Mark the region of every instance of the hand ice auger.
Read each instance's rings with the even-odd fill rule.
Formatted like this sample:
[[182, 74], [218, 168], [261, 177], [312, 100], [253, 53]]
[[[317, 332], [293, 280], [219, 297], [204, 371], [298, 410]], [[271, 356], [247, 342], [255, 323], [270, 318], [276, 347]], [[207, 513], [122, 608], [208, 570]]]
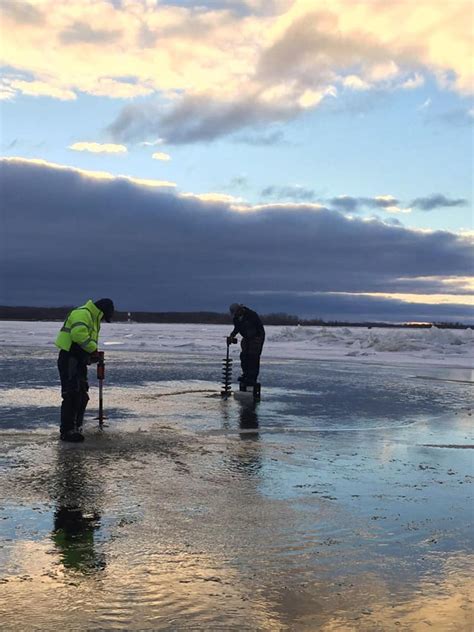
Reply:
[[233, 360], [229, 356], [230, 341], [227, 338], [227, 348], [226, 357], [223, 361], [222, 376], [223, 386], [221, 394], [225, 399], [230, 395], [232, 387], [231, 388], [232, 378], [232, 366]]
[[104, 415], [103, 404], [103, 384], [105, 377], [105, 371], [104, 352], [99, 350], [98, 354], [99, 358], [97, 364], [97, 378], [99, 382], [99, 411], [97, 419], [99, 420], [99, 429], [102, 430], [104, 426], [104, 419], [108, 418]]

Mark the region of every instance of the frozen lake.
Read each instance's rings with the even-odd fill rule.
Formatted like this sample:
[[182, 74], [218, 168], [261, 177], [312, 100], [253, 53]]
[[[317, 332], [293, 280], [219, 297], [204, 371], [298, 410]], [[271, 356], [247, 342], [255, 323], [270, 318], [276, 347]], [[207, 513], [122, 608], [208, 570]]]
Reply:
[[[309, 335], [280, 328], [271, 331], [262, 360], [262, 401], [257, 403], [219, 396], [223, 337], [229, 328], [196, 328], [184, 341], [181, 327], [117, 325], [103, 328], [107, 362], [105, 401], [109, 426], [102, 435], [97, 429], [97, 390], [93, 367], [90, 372], [91, 394], [84, 445], [60, 445], [57, 440], [59, 393], [55, 351], [50, 344], [58, 323], [0, 323], [2, 385], [0, 393], [0, 621], [3, 629], [212, 630], [364, 630], [471, 629], [472, 553], [472, 374], [467, 360], [472, 345], [468, 336], [452, 346], [463, 349], [449, 360], [431, 346], [409, 352], [408, 343], [391, 366], [383, 356], [342, 357], [341, 339], [354, 334], [334, 332], [339, 342], [325, 360], [310, 354], [312, 343], [290, 339]], [[358, 338], [360, 350], [368, 336]]]

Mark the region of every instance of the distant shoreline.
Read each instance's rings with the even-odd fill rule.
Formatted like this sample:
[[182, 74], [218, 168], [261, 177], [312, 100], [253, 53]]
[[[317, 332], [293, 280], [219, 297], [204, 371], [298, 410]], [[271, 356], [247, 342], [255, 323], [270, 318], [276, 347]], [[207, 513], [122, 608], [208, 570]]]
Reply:
[[[474, 328], [474, 326], [459, 322], [407, 323], [402, 322], [396, 323], [373, 321], [354, 322], [348, 321], [325, 321], [321, 319], [304, 319], [297, 316], [284, 313], [261, 314], [262, 321], [265, 325], [298, 326], [353, 327], [410, 328], [429, 328], [433, 327], [449, 329], [463, 329]], [[231, 319], [228, 314], [208, 311], [173, 312], [154, 312], [136, 311], [132, 312], [116, 311], [114, 318], [114, 322], [177, 324], [231, 324]], [[29, 321], [63, 321], [73, 306], [51, 307], [7, 306], [0, 306], [0, 320]]]

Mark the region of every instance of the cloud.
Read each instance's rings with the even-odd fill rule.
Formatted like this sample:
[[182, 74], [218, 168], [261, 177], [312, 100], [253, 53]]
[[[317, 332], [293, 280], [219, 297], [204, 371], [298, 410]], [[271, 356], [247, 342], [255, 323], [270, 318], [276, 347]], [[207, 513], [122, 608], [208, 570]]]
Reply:
[[42, 25], [44, 22], [44, 17], [42, 12], [32, 4], [24, 0], [20, 2], [17, 0], [2, 0], [1, 11], [2, 9], [2, 16], [13, 23], [27, 25]]
[[77, 151], [82, 151], [94, 153], [127, 153], [127, 148], [123, 145], [106, 143], [102, 144], [94, 142], [75, 142], [67, 148]]
[[460, 107], [455, 107], [440, 113], [433, 113], [426, 119], [430, 122], [439, 123], [453, 127], [459, 128], [460, 127], [472, 127], [474, 120], [474, 108], [462, 106]]
[[[0, 290], [0, 304], [64, 304], [81, 302], [84, 298], [111, 295], [122, 309], [185, 310], [208, 309], [223, 311], [231, 301], [248, 302], [258, 310], [347, 317], [370, 313], [388, 320], [409, 319], [430, 314], [439, 318], [473, 315], [460, 289], [472, 270], [472, 236], [461, 236], [445, 231], [418, 231], [374, 220], [352, 219], [317, 204], [293, 203], [250, 206], [236, 203], [230, 196], [183, 194], [148, 182], [23, 159], [0, 160], [4, 225], [0, 255], [3, 274]], [[459, 305], [417, 305], [385, 297], [392, 294], [460, 294]], [[380, 293], [381, 299], [360, 294]], [[459, 281], [459, 285], [447, 284], [446, 280]]]
[[71, 23], [66, 29], [59, 34], [59, 38], [62, 43], [67, 45], [80, 43], [95, 44], [102, 45], [100, 44], [112, 43], [116, 42], [120, 37], [120, 31], [116, 30], [96, 29], [91, 27], [87, 22], [77, 21]]
[[352, 212], [359, 212], [362, 198], [357, 198], [345, 195], [342, 195], [328, 200], [329, 204], [339, 211]]
[[368, 297], [368, 296], [380, 299], [388, 299], [400, 301], [407, 303], [413, 303], [427, 305], [433, 305], [450, 304], [459, 305], [463, 304], [472, 305], [471, 294], [466, 298], [457, 294], [424, 294], [387, 292], [360, 292], [354, 293], [336, 292], [331, 294], [347, 296]]
[[281, 144], [285, 143], [284, 136], [283, 132], [279, 130], [275, 130], [264, 134], [260, 133], [246, 134], [240, 134], [234, 137], [233, 141], [249, 145], [260, 146], [269, 146], [274, 145]]
[[0, 101], [9, 101], [13, 100], [16, 94], [15, 90], [8, 85], [6, 85], [4, 81], [0, 81]]
[[229, 188], [235, 188], [244, 189], [248, 187], [249, 185], [249, 181], [247, 176], [245, 175], [240, 175], [233, 178], [232, 178], [228, 185]]
[[[457, 304], [452, 303], [446, 304], [415, 303], [388, 297], [383, 295], [365, 295], [361, 293], [319, 293], [305, 294], [284, 292], [263, 295], [257, 292], [239, 296], [240, 301], [252, 305], [257, 304], [263, 313], [277, 313], [282, 311], [297, 314], [301, 317], [315, 317], [327, 320], [351, 321], [408, 322], [434, 322], [445, 321], [474, 323], [472, 307], [461, 302]], [[287, 309], [281, 308], [286, 305]]]
[[298, 185], [292, 186], [268, 186], [261, 191], [261, 196], [278, 200], [308, 201], [313, 201], [316, 199], [316, 195], [315, 191]]
[[403, 208], [396, 206], [388, 206], [384, 207], [384, 209], [387, 213], [400, 214], [407, 214], [412, 212], [412, 208]]
[[404, 208], [400, 206], [400, 201], [391, 195], [380, 195], [372, 198], [368, 197], [353, 197], [344, 195], [329, 199], [327, 203], [336, 210], [344, 211], [350, 213], [358, 213], [365, 209], [376, 209], [383, 210], [388, 213], [401, 214], [411, 213], [412, 208]]
[[[218, 99], [210, 100], [203, 95], [183, 97], [170, 107], [157, 103], [132, 104], [124, 107], [121, 112], [108, 128], [112, 139], [122, 142], [134, 141], [140, 138], [159, 135], [168, 144], [183, 144], [215, 140], [221, 136], [235, 133], [244, 128], [257, 128], [261, 125], [268, 125], [277, 121], [289, 119], [294, 115], [299, 106], [286, 103], [280, 105], [261, 102], [255, 94], [243, 99], [222, 101]], [[270, 142], [276, 141], [274, 134]], [[259, 144], [270, 144], [266, 142]]]
[[450, 199], [441, 194], [433, 194], [426, 197], [420, 197], [415, 199], [411, 202], [412, 206], [424, 211], [430, 211], [439, 208], [466, 206], [469, 202], [465, 199], [460, 198], [458, 199]]
[[38, 169], [52, 170], [57, 173], [62, 174], [75, 174], [77, 177], [86, 179], [90, 181], [106, 181], [125, 182], [143, 187], [164, 188], [173, 188], [177, 185], [172, 182], [150, 179], [139, 178], [125, 175], [114, 175], [105, 171], [93, 171], [72, 167], [50, 162], [40, 159], [28, 159], [12, 157], [10, 158], [0, 158], [0, 165], [13, 165], [17, 166], [25, 164]]
[[18, 91], [29, 96], [40, 97], [49, 97], [63, 101], [74, 100], [76, 99], [76, 95], [74, 91], [65, 88], [60, 85], [56, 85], [51, 82], [45, 81], [31, 81], [19, 79], [12, 79], [4, 78], [2, 81], [2, 87], [7, 93], [7, 98], [10, 99]]
[[[442, 18], [443, 9], [447, 8], [445, 3], [427, 1], [415, 12], [404, 2], [351, 4], [341, 0], [330, 3], [296, 1], [274, 29], [276, 35], [271, 45], [265, 48], [259, 60], [259, 75], [275, 78], [290, 76], [308, 85], [311, 80], [320, 84], [331, 80], [356, 90], [374, 88], [413, 88], [423, 84], [422, 67], [434, 72], [442, 86], [465, 92], [472, 92], [472, 73], [467, 56], [470, 45], [470, 36], [461, 19], [470, 19], [467, 1], [452, 5], [442, 32], [436, 27], [437, 20]], [[445, 47], [450, 40], [453, 45], [446, 64]], [[393, 39], [396, 31], [398, 40]]]
[[148, 146], [152, 147], [158, 145], [160, 145], [164, 143], [164, 140], [160, 138], [159, 138], [154, 141], [144, 141], [139, 143], [140, 146]]
[[181, 196], [183, 198], [188, 198], [196, 201], [198, 200], [203, 202], [218, 203], [222, 202], [226, 204], [238, 204], [242, 200], [232, 195], [219, 193], [182, 193]]
[[2, 5], [5, 26], [2, 31], [2, 57], [8, 80], [21, 70], [32, 80], [11, 85], [14, 93], [31, 94], [33, 87], [43, 85], [42, 93], [55, 98], [80, 92], [123, 99], [153, 94], [151, 101], [126, 112], [111, 125], [117, 134], [116, 141], [130, 140], [141, 141], [157, 133], [173, 143], [212, 141], [223, 135], [259, 130], [265, 138], [265, 127], [275, 122], [283, 122], [319, 105], [326, 100], [344, 100], [348, 94], [415, 89], [429, 76], [434, 77], [441, 89], [456, 91], [460, 95], [470, 94], [474, 83], [471, 59], [471, 1], [444, 2], [427, 0], [415, 7], [404, 0], [356, 3], [345, 0], [293, 0], [285, 2], [206, 3], [108, 2], [84, 2], [80, 0], [42, 0], [39, 6], [5, 0]]
[[172, 159], [171, 158], [169, 154], [162, 152], [156, 152], [152, 154], [152, 158], [156, 160], [164, 161], [168, 161]]
[[426, 109], [430, 107], [432, 102], [431, 98], [427, 98], [417, 109], [420, 111]]
[[391, 195], [381, 195], [376, 197], [373, 199], [368, 199], [368, 203], [373, 205], [378, 208], [390, 208], [394, 206], [398, 205], [399, 201]]
[[118, 99], [127, 99], [136, 97], [150, 95], [154, 89], [145, 83], [141, 84], [128, 80], [117, 80], [113, 78], [102, 78], [94, 84], [94, 95]]
[[410, 77], [405, 81], [402, 83], [401, 87], [404, 89], [409, 90], [413, 90], [424, 85], [425, 81], [425, 79], [420, 74], [416, 73], [415, 72], [414, 76]]

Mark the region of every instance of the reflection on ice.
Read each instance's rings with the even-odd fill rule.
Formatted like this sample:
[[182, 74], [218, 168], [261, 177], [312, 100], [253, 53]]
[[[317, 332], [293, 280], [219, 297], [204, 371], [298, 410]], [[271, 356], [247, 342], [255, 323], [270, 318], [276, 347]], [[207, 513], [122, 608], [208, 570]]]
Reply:
[[100, 514], [87, 515], [80, 507], [59, 506], [55, 511], [54, 520], [54, 527], [52, 538], [60, 554], [61, 560], [65, 568], [86, 571], [105, 568], [105, 558], [97, 559], [94, 548], [94, 531], [100, 527]]
[[56, 503], [54, 514], [53, 530], [51, 537], [60, 554], [60, 558], [65, 568], [85, 572], [90, 572], [105, 568], [105, 555], [96, 553], [94, 535], [100, 527], [100, 517], [99, 508], [101, 495], [100, 478], [91, 480], [93, 473], [89, 470], [87, 461], [81, 452], [65, 451], [59, 450], [57, 455], [56, 468], [52, 493]]
[[240, 405], [239, 421], [239, 425], [240, 429], [259, 429], [259, 424], [257, 411], [258, 403], [251, 401], [249, 402], [242, 402]]

